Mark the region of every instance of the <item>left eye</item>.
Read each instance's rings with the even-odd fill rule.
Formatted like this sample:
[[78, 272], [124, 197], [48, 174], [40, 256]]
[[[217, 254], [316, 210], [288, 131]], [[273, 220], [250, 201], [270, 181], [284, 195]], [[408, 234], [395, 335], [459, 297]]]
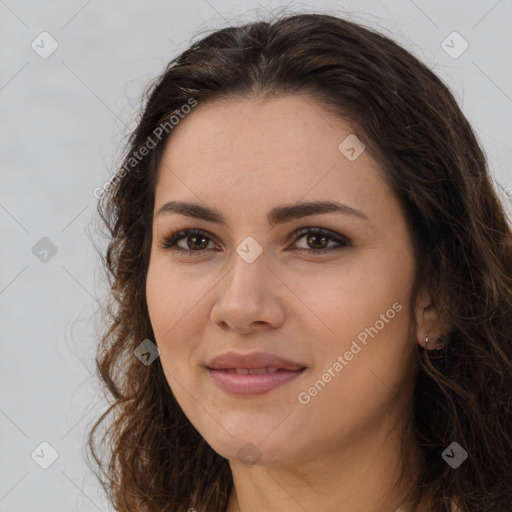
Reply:
[[[305, 237], [306, 243], [312, 245], [321, 245], [321, 248], [312, 249], [302, 248], [296, 250], [317, 253], [326, 253], [339, 250], [350, 245], [350, 241], [346, 237], [330, 231], [319, 228], [306, 228], [298, 232], [296, 237], [295, 242]], [[334, 246], [328, 247], [328, 241], [334, 241]]]
[[[319, 254], [340, 250], [350, 245], [350, 241], [345, 237], [331, 231], [319, 228], [305, 228], [296, 233], [294, 239], [295, 244], [300, 239], [305, 238], [307, 244], [317, 246], [312, 248], [299, 248], [294, 250], [310, 253]], [[165, 238], [160, 247], [164, 249], [192, 256], [196, 255], [207, 250], [209, 243], [213, 243], [212, 239], [203, 231], [194, 229], [187, 229], [172, 234]], [[186, 238], [188, 247], [182, 247], [177, 243]], [[329, 241], [334, 241], [335, 245], [328, 247]]]

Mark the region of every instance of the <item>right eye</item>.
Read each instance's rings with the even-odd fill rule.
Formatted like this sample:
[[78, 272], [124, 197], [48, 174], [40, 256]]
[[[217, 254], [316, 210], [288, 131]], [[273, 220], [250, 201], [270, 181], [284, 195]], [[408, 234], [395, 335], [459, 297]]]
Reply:
[[[161, 248], [189, 256], [196, 256], [192, 253], [199, 253], [204, 252], [209, 242], [213, 243], [211, 239], [204, 231], [195, 229], [187, 229], [172, 233], [165, 238], [160, 246]], [[188, 247], [195, 247], [194, 249], [182, 247], [176, 244], [183, 239], [186, 239]]]

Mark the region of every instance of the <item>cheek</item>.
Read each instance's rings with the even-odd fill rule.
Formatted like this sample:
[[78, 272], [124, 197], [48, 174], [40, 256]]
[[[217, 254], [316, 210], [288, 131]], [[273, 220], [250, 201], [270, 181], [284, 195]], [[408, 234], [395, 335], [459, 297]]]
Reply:
[[[185, 339], [180, 331], [188, 317], [186, 312], [191, 308], [187, 308], [188, 297], [187, 293], [183, 293], [183, 285], [179, 279], [179, 274], [175, 272], [171, 273], [161, 260], [156, 259], [151, 261], [146, 282], [146, 299], [150, 321], [155, 337], [155, 341], [160, 351], [160, 357], [168, 382], [170, 375], [175, 375], [179, 368], [178, 361], [184, 359], [187, 349], [187, 344], [181, 341]], [[192, 309], [189, 314], [194, 314]]]
[[211, 280], [197, 272], [193, 272], [183, 267], [178, 268], [170, 264], [166, 257], [156, 256], [150, 263], [146, 283], [146, 298], [151, 325], [155, 336], [155, 341], [160, 351], [160, 358], [168, 383], [179, 402], [182, 393], [181, 387], [189, 388], [193, 377], [190, 367], [198, 364], [199, 343], [202, 337], [201, 333], [208, 318], [208, 309], [207, 295], [212, 286]]
[[211, 287], [211, 282], [206, 278], [207, 273], [201, 274], [197, 270], [194, 272], [182, 266], [171, 265], [165, 256], [157, 255], [151, 260], [146, 281], [146, 299], [151, 322], [157, 341], [163, 344], [176, 338], [175, 333], [181, 329], [185, 323], [190, 327], [191, 318], [195, 317], [201, 309], [201, 304]]
[[293, 291], [297, 297], [302, 298], [305, 307], [297, 318], [311, 335], [315, 331], [326, 343], [314, 343], [314, 350], [327, 352], [348, 350], [351, 341], [363, 332], [360, 338], [364, 341], [364, 333], [377, 323], [378, 339], [392, 338], [405, 341], [408, 337], [401, 334], [408, 332], [409, 316], [408, 308], [414, 275], [414, 264], [410, 255], [400, 256], [392, 252], [386, 254], [368, 249], [359, 255], [355, 254], [315, 273], [305, 272], [298, 278], [293, 278]]

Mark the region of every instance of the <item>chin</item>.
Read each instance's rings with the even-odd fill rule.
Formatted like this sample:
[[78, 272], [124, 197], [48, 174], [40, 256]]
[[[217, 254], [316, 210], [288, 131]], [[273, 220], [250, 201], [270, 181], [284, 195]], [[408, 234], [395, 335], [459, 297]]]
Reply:
[[253, 431], [248, 430], [246, 435], [242, 434], [230, 436], [227, 434], [222, 440], [205, 438], [212, 449], [231, 463], [244, 464], [247, 466], [270, 466], [284, 463], [282, 462], [298, 458], [290, 452], [290, 446], [286, 441], [277, 436], [274, 439], [266, 433], [257, 434]]

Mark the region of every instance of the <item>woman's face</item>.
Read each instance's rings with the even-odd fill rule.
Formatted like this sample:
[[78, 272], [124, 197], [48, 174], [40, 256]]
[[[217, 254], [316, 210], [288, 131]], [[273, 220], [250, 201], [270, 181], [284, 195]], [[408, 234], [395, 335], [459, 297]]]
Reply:
[[[409, 303], [415, 269], [411, 239], [399, 203], [378, 173], [378, 166], [351, 131], [351, 126], [322, 112], [311, 98], [284, 96], [265, 102], [255, 99], [200, 105], [174, 128], [164, 152], [156, 191], [151, 256], [147, 279], [147, 305], [167, 382], [187, 417], [214, 450], [236, 464], [297, 463], [357, 446], [388, 430], [401, 417], [412, 396], [416, 332], [410, 321]], [[190, 229], [200, 232], [180, 237], [169, 250], [161, 247], [173, 232]], [[242, 359], [224, 359], [212, 371], [213, 359], [229, 352], [239, 355]], [[177, 210], [177, 202], [196, 204]], [[336, 211], [319, 203], [337, 204]], [[256, 351], [268, 354], [256, 358]]]

